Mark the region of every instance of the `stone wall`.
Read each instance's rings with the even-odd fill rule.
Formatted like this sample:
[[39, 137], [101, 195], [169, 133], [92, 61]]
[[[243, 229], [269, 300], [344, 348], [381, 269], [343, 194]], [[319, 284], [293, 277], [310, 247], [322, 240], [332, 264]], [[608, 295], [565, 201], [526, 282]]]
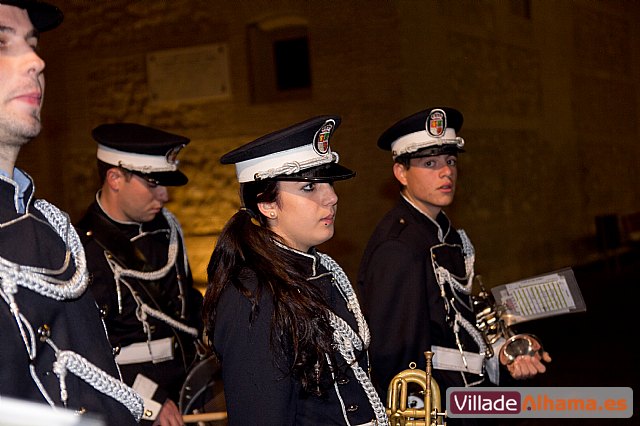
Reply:
[[[408, 114], [430, 106], [447, 105], [459, 108], [466, 116], [462, 131], [468, 151], [460, 157], [460, 187], [455, 203], [447, 211], [459, 227], [466, 229], [477, 249], [479, 271], [489, 286], [584, 262], [596, 255], [594, 217], [599, 214], [640, 210], [640, 186], [637, 172], [639, 148], [638, 140], [639, 34], [633, 22], [640, 22], [640, 6], [634, 2], [576, 0], [502, 1], [461, 0], [457, 1], [256, 1], [58, 0], [66, 19], [60, 28], [41, 37], [42, 54], [47, 62], [47, 89], [43, 134], [22, 152], [19, 163], [35, 177], [39, 194], [61, 206], [76, 221], [94, 196], [98, 184], [95, 175], [95, 145], [90, 136], [91, 129], [102, 122], [125, 121], [140, 122], [189, 136], [193, 142], [181, 153], [182, 165], [191, 180], [188, 186], [173, 189], [169, 207], [180, 218], [187, 236], [194, 274], [201, 282], [218, 232], [239, 206], [233, 167], [217, 163], [222, 153], [271, 131], [318, 114], [340, 114], [344, 120], [333, 141], [343, 163], [358, 171], [357, 178], [336, 185], [340, 200], [336, 236], [321, 248], [340, 261], [353, 280], [368, 236], [379, 219], [397, 198], [397, 187], [392, 179], [390, 155], [377, 149], [374, 141], [387, 126]], [[301, 18], [308, 23], [312, 86], [308, 97], [267, 103], [252, 103], [247, 41], [248, 25], [278, 16]], [[221, 43], [227, 48], [230, 88], [225, 99], [191, 99], [157, 102], [150, 93], [147, 60], [150, 53]], [[193, 77], [201, 77], [195, 67]]]

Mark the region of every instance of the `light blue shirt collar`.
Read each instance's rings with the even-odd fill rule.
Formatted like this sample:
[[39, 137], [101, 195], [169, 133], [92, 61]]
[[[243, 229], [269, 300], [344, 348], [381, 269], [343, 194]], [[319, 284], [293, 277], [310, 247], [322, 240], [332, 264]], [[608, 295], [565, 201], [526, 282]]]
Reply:
[[0, 168], [0, 175], [5, 177], [9, 180], [15, 183], [17, 190], [16, 194], [18, 198], [15, 198], [16, 202], [16, 208], [18, 213], [25, 213], [25, 201], [24, 201], [26, 192], [30, 185], [31, 181], [27, 175], [18, 168], [14, 168], [13, 173], [13, 178], [11, 178], [7, 172]]

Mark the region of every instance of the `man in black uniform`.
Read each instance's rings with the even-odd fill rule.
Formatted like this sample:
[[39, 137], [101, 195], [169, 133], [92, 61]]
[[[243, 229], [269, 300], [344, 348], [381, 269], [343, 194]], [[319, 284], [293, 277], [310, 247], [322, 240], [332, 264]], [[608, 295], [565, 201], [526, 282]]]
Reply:
[[97, 142], [98, 170], [102, 185], [88, 211], [77, 225], [86, 251], [89, 271], [93, 275], [90, 288], [106, 314], [105, 320], [112, 344], [118, 352], [116, 359], [125, 380], [145, 398], [144, 419], [159, 425], [182, 424], [176, 401], [188, 371], [197, 358], [202, 327], [200, 315], [202, 302], [202, 295], [194, 288], [179, 221], [163, 206], [168, 200], [167, 186], [185, 185], [189, 179], [178, 169], [177, 153], [190, 142], [188, 138], [134, 123], [100, 124], [91, 134]]
[[[384, 132], [378, 140], [378, 147], [391, 151], [394, 159], [393, 172], [401, 187], [401, 197], [396, 206], [384, 216], [371, 237], [361, 263], [358, 282], [372, 336], [370, 351], [373, 369], [372, 374], [381, 394], [385, 395], [391, 378], [415, 361], [420, 369], [425, 369], [424, 351], [433, 351], [434, 377], [439, 384], [443, 399], [447, 388], [484, 385], [500, 382], [498, 356], [487, 356], [487, 343], [476, 326], [471, 297], [475, 255], [474, 248], [465, 232], [454, 228], [442, 209], [452, 203], [456, 189], [458, 153], [463, 151], [464, 140], [458, 136], [464, 117], [456, 109], [441, 107], [424, 110], [399, 121]], [[506, 367], [512, 377], [518, 379], [529, 378], [546, 370], [540, 360], [550, 361], [548, 353], [539, 354], [521, 356]], [[455, 419], [448, 419], [450, 425]]]
[[2, 1], [0, 6], [0, 155], [0, 328], [2, 335], [0, 350], [0, 397], [28, 400], [101, 418], [110, 425], [135, 425], [142, 414], [142, 401], [140, 396], [122, 382], [94, 299], [88, 289], [88, 275], [83, 247], [66, 214], [44, 200], [35, 198], [33, 181], [27, 173], [15, 166], [21, 147], [37, 136], [41, 129], [40, 115], [44, 88], [44, 61], [37, 55], [38, 34], [57, 27], [63, 19], [62, 12], [54, 5], [33, 1]]

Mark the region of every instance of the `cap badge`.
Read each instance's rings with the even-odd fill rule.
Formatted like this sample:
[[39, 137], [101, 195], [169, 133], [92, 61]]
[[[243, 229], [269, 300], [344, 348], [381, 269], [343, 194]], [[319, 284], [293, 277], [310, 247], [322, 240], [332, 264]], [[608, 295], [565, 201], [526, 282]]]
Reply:
[[175, 147], [168, 151], [165, 155], [168, 164], [177, 165], [178, 163], [177, 157], [179, 153], [185, 145], [183, 144], [182, 144]]
[[443, 110], [439, 109], [433, 109], [429, 114], [427, 118], [426, 127], [427, 132], [432, 136], [438, 138], [443, 136], [445, 132], [446, 128], [446, 114]]
[[327, 120], [316, 133], [314, 136], [313, 147], [316, 152], [320, 155], [325, 155], [329, 150], [330, 143], [330, 138], [331, 134], [335, 127], [335, 120]]

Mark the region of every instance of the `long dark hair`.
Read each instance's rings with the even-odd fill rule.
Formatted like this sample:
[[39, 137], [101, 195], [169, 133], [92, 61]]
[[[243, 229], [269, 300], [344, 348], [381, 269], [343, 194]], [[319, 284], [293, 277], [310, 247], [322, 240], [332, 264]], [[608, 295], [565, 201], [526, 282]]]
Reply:
[[[291, 362], [279, 368], [299, 379], [306, 391], [317, 394], [322, 392], [320, 377], [327, 368], [326, 355], [333, 361], [332, 330], [328, 317], [329, 308], [317, 287], [308, 278], [290, 252], [277, 246], [274, 242], [282, 240], [267, 227], [267, 218], [258, 210], [258, 202], [279, 202], [279, 186], [277, 181], [261, 181], [242, 184], [239, 190], [244, 207], [227, 222], [218, 239], [207, 269], [208, 275], [208, 286], [204, 300], [203, 317], [209, 336], [213, 336], [218, 303], [223, 290], [230, 285], [235, 286], [252, 304], [251, 321], [259, 314], [260, 307], [258, 303], [262, 291], [268, 291], [273, 297], [274, 313], [271, 319], [271, 343], [273, 350], [279, 351]], [[244, 268], [250, 268], [257, 276], [259, 285], [255, 293], [245, 288], [238, 278]]]

